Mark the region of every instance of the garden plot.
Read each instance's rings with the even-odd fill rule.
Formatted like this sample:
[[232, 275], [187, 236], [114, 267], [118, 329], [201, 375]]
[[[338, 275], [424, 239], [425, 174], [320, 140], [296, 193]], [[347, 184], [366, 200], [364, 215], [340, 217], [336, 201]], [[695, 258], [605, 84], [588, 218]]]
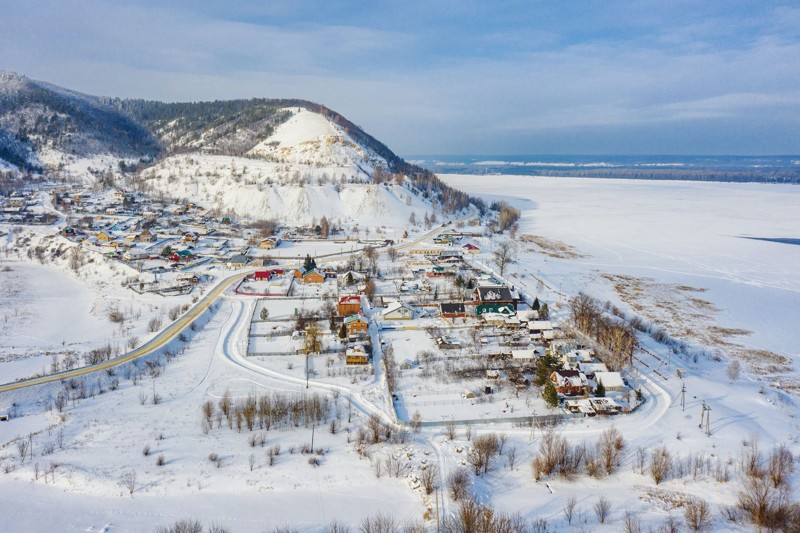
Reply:
[[539, 396], [538, 389], [532, 388], [518, 392], [514, 385], [505, 381], [502, 371], [498, 378], [490, 378], [485, 370], [481, 369], [483, 362], [465, 350], [440, 350], [432, 337], [423, 331], [384, 332], [382, 339], [386, 346], [392, 346], [395, 361], [397, 380], [395, 408], [399, 420], [410, 421], [418, 410], [422, 421], [431, 422], [487, 419], [505, 419], [555, 413]]
[[236, 293], [256, 296], [287, 296], [292, 288], [293, 280], [290, 276], [277, 276], [270, 280], [246, 278], [243, 282], [237, 289]]

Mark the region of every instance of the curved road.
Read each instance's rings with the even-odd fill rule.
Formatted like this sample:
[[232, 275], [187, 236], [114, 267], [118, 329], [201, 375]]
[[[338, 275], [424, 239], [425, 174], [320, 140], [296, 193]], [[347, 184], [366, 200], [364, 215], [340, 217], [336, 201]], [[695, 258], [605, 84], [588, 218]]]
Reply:
[[[231, 286], [253, 272], [249, 269], [223, 279], [204, 297], [186, 313], [141, 346], [119, 357], [93, 365], [73, 369], [39, 377], [26, 379], [0, 385], [0, 393], [12, 391], [20, 389], [77, 377], [114, 367], [131, 361], [149, 354], [162, 347], [179, 335], [181, 331], [197, 318], [217, 300]], [[414, 239], [396, 247], [399, 251], [413, 246], [444, 231], [450, 225], [443, 225], [429, 231]], [[337, 254], [343, 259], [361, 252], [362, 250]]]

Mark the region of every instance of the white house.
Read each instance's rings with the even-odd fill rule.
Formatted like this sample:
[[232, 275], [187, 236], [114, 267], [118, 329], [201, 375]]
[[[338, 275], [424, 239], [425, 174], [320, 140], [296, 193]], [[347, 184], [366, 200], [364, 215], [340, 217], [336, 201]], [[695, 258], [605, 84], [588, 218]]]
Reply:
[[534, 320], [528, 322], [528, 330], [534, 338], [539, 338], [547, 340], [551, 340], [555, 338], [555, 332], [551, 321], [547, 320]]
[[618, 372], [595, 372], [594, 379], [598, 384], [601, 383], [607, 392], [611, 391], [620, 392], [624, 389], [624, 383], [621, 374]]
[[384, 320], [410, 320], [414, 318], [414, 310], [401, 302], [393, 302], [387, 306], [387, 308], [380, 314]]

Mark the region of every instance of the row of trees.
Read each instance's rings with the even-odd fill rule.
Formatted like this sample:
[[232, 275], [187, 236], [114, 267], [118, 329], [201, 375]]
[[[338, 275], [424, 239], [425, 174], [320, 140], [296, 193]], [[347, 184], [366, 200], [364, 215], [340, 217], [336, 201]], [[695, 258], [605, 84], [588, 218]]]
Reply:
[[255, 429], [268, 430], [275, 427], [293, 427], [319, 425], [327, 421], [329, 406], [327, 397], [317, 394], [290, 394], [279, 392], [259, 395], [251, 394], [242, 399], [233, 399], [227, 390], [216, 406], [210, 399], [202, 404], [202, 429], [206, 432], [215, 426], [221, 428], [223, 416], [229, 428], [235, 427], [240, 432], [245, 426], [249, 432]]
[[599, 301], [583, 292], [579, 293], [569, 301], [570, 314], [573, 323], [578, 330], [590, 336], [603, 348], [608, 352], [602, 360], [611, 371], [619, 371], [631, 362], [634, 350], [638, 344], [634, 330], [627, 324], [606, 315]]

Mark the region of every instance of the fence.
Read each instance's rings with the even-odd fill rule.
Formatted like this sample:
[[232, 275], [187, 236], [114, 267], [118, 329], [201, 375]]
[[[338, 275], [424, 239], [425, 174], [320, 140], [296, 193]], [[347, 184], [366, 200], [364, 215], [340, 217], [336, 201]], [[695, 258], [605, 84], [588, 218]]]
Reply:
[[[541, 427], [554, 426], [560, 423], [576, 418], [583, 418], [583, 414], [564, 413], [559, 414], [511, 417], [504, 417], [477, 419], [473, 419], [438, 421], [423, 421], [419, 423], [420, 427], [444, 427], [450, 424], [461, 425], [479, 425], [497, 423], [510, 423], [525, 427]], [[413, 422], [399, 419], [395, 411], [395, 417], [399, 424], [409, 427], [414, 426]]]

